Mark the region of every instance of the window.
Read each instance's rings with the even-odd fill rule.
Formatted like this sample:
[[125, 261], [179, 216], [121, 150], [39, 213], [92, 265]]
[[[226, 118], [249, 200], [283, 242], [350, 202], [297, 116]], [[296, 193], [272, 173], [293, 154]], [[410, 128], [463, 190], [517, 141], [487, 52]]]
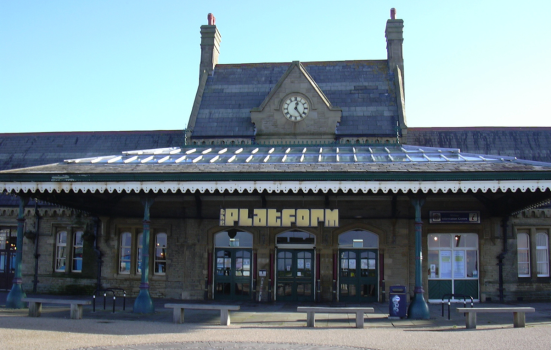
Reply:
[[533, 228], [527, 228], [517, 229], [517, 248], [518, 270], [518, 277], [529, 277], [533, 276], [542, 277], [550, 277], [549, 242], [549, 233], [548, 229], [537, 228], [531, 227]]
[[81, 273], [83, 266], [83, 229], [73, 229], [64, 227], [56, 229], [55, 254], [55, 264], [54, 268], [55, 272], [66, 272]]
[[166, 233], [159, 233], [155, 235], [155, 260], [154, 265], [155, 267], [154, 274], [158, 274], [163, 275], [166, 273], [166, 255], [167, 241], [167, 237]]
[[67, 237], [67, 231], [58, 231], [56, 239], [56, 256], [55, 271], [62, 272], [66, 271], [66, 257], [67, 253], [66, 249]]
[[121, 234], [120, 251], [120, 256], [119, 273], [124, 274], [130, 274], [130, 268], [131, 264], [132, 234], [129, 232], [124, 232]]
[[128, 275], [141, 275], [143, 270], [142, 262], [144, 253], [149, 253], [149, 271], [157, 275], [164, 275], [166, 272], [167, 260], [166, 262], [167, 240], [167, 235], [166, 231], [156, 230], [160, 233], [155, 233], [156, 229], [152, 229], [150, 235], [150, 246], [144, 248], [143, 243], [143, 227], [124, 227], [119, 230], [120, 234], [119, 243], [119, 265], [118, 270], [119, 274]]
[[517, 245], [518, 267], [518, 277], [530, 277], [530, 242], [528, 233], [524, 232], [519, 232], [517, 235]]
[[536, 232], [536, 248], [537, 270], [537, 277], [549, 277], [549, 259], [548, 238], [548, 234], [545, 232]]
[[82, 272], [83, 245], [83, 231], [78, 231], [74, 233], [73, 248], [73, 252], [72, 256], [73, 260], [72, 271], [75, 272]]
[[137, 242], [137, 262], [136, 267], [137, 265], [136, 273], [141, 275], [142, 271], [143, 251], [143, 233], [139, 233], [138, 235]]
[[428, 241], [428, 275], [429, 279], [477, 279], [478, 277], [478, 236], [475, 234], [465, 234], [429, 234]]

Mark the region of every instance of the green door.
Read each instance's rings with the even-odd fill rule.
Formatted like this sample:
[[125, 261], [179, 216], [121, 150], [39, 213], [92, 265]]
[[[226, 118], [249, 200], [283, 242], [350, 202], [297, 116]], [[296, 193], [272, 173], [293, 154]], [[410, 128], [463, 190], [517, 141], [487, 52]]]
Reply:
[[340, 250], [339, 257], [339, 301], [356, 303], [361, 302], [373, 302], [378, 301], [378, 267], [377, 250], [363, 250], [355, 249], [353, 250]]
[[216, 257], [215, 284], [214, 299], [237, 300], [249, 300], [252, 296], [251, 292], [252, 250], [248, 249], [228, 248], [218, 248], [216, 251]]
[[278, 301], [314, 301], [314, 250], [287, 249], [277, 251], [277, 284], [276, 293]]

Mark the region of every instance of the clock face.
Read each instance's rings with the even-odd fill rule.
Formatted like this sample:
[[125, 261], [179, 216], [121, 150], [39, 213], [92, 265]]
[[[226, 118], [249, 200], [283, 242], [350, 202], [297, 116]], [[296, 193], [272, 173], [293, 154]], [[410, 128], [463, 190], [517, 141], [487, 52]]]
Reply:
[[286, 118], [294, 122], [298, 122], [304, 119], [308, 115], [309, 111], [309, 106], [307, 101], [303, 98], [299, 96], [292, 96], [284, 102], [283, 109], [283, 113]]

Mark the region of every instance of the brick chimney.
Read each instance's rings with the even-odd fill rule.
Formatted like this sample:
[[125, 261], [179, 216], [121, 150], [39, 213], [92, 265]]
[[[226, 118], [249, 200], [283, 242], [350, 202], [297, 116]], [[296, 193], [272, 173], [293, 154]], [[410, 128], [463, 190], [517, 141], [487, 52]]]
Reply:
[[387, 20], [386, 28], [385, 32], [385, 36], [387, 40], [387, 57], [390, 71], [394, 71], [394, 70], [397, 65], [400, 69], [403, 82], [404, 76], [404, 64], [402, 47], [403, 41], [403, 29], [404, 25], [402, 19], [396, 19], [396, 9], [392, 8], [390, 12], [391, 14], [391, 19]]
[[220, 50], [221, 36], [215, 24], [215, 17], [209, 12], [208, 17], [208, 24], [201, 26], [201, 51], [200, 72], [200, 76], [205, 70], [209, 75], [214, 69], [214, 68], [218, 62], [218, 59]]

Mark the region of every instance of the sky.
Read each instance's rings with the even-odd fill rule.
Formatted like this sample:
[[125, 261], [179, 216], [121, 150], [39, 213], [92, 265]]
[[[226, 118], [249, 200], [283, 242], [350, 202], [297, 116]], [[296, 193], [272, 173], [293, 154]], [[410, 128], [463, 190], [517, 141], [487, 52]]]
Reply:
[[550, 98], [551, 64], [550, 29], [547, 18], [551, 10], [551, 0], [502, 1], [493, 0], [435, 1], [338, 0], [265, 1], [213, 0], [207, 1], [83, 0], [13, 1], [0, 1], [0, 133], [68, 131], [167, 130], [185, 129], [198, 85], [200, 50], [200, 26], [207, 23], [207, 14], [212, 11], [222, 38], [219, 64], [234, 63], [386, 59], [385, 25], [392, 7], [397, 8], [397, 17], [404, 20], [404, 61], [407, 123], [409, 127], [504, 126], [551, 126]]

